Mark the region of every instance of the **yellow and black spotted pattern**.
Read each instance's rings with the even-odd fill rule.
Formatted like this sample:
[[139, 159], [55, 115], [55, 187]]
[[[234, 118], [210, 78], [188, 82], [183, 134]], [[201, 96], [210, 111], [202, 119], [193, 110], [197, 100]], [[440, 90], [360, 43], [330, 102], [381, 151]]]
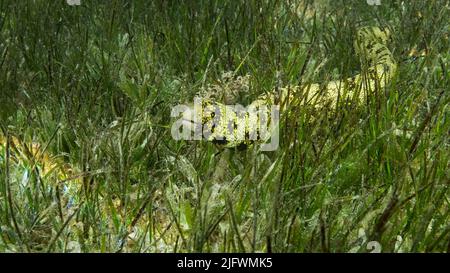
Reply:
[[382, 29], [378, 27], [366, 27], [358, 30], [354, 42], [354, 48], [360, 59], [362, 72], [354, 77], [329, 82], [325, 84], [318, 83], [301, 86], [287, 86], [271, 93], [262, 95], [249, 105], [248, 109], [256, 110], [256, 116], [244, 111], [241, 112], [230, 106], [208, 99], [204, 99], [201, 104], [194, 104], [194, 114], [188, 117], [188, 121], [197, 124], [198, 128], [202, 130], [205, 139], [225, 147], [245, 147], [254, 143], [267, 141], [270, 137], [270, 131], [266, 130], [271, 127], [271, 106], [278, 104], [282, 113], [288, 105], [304, 103], [315, 108], [337, 109], [344, 102], [349, 102], [361, 104], [370, 96], [383, 89], [391, 80], [397, 69], [397, 64], [390, 50], [387, 45], [390, 38], [390, 33], [388, 29]]

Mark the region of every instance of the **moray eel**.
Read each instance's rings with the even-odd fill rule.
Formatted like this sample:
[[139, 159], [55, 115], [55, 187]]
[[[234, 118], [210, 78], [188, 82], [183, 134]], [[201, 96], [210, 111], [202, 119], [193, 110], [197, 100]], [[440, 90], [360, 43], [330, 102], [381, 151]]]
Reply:
[[[291, 106], [299, 105], [303, 102], [316, 108], [337, 109], [342, 104], [349, 101], [361, 105], [370, 96], [381, 90], [390, 82], [397, 70], [397, 64], [387, 45], [390, 38], [389, 30], [376, 27], [366, 27], [358, 30], [354, 42], [354, 48], [361, 61], [362, 73], [350, 78], [329, 82], [325, 84], [317, 83], [300, 86], [289, 86], [261, 95], [246, 108], [237, 108], [232, 105], [228, 105], [209, 99], [203, 99], [199, 102], [194, 104], [184, 115], [184, 122], [189, 125], [188, 129], [201, 132], [203, 138], [226, 148], [245, 148], [254, 143], [262, 143], [267, 141], [271, 135], [272, 116], [273, 106], [278, 106], [277, 110], [283, 112]], [[34, 143], [25, 143], [14, 136], [10, 140], [11, 162], [22, 165], [25, 161], [32, 167], [38, 167], [41, 176], [46, 176], [54, 174], [62, 181], [70, 178], [73, 173], [72, 168], [61, 159], [43, 151], [42, 145]], [[6, 146], [6, 138], [0, 134], [0, 151], [4, 151]]]
[[255, 143], [262, 143], [270, 139], [273, 120], [273, 106], [277, 105], [280, 113], [292, 106], [297, 106], [303, 103], [314, 108], [336, 109], [349, 102], [358, 105], [362, 105], [368, 97], [373, 95], [384, 89], [394, 76], [397, 70], [397, 64], [387, 44], [390, 38], [390, 33], [388, 29], [382, 29], [378, 27], [365, 27], [358, 30], [354, 42], [354, 48], [361, 61], [361, 73], [349, 78], [329, 82], [324, 84], [318, 83], [295, 86], [287, 86], [260, 96], [245, 109], [238, 109], [234, 106], [225, 104], [209, 99], [200, 99], [184, 113], [183, 122], [189, 130], [199, 133], [207, 140], [226, 148], [241, 147], [246, 147]]

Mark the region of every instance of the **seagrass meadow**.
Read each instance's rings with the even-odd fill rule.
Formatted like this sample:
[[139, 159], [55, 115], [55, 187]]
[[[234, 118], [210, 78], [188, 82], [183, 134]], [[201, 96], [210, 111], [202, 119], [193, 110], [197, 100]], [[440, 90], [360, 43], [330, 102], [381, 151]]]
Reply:
[[[0, 0], [0, 252], [450, 252], [450, 163], [450, 1], [284, 0], [199, 0], [169, 1], [81, 0], [79, 5], [69, 5], [65, 0]], [[170, 115], [174, 106], [193, 103], [195, 97], [207, 97], [212, 103], [249, 105], [262, 96], [275, 104], [280, 92], [297, 103], [282, 108], [279, 126], [279, 147], [272, 151], [261, 151], [257, 143], [225, 146], [211, 140], [175, 140], [170, 130], [177, 118]], [[333, 89], [332, 103], [316, 103], [328, 94]], [[314, 89], [314, 100], [308, 92]]]

